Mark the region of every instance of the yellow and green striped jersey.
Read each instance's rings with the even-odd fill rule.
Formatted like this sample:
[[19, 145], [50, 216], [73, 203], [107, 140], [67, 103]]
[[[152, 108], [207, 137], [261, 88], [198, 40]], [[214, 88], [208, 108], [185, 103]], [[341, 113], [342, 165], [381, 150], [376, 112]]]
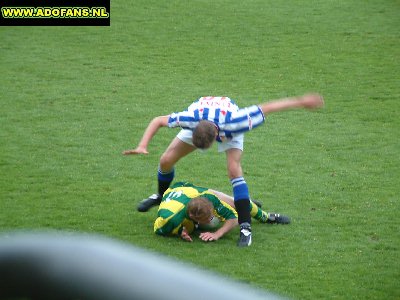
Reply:
[[187, 215], [186, 208], [188, 203], [193, 199], [199, 197], [203, 197], [209, 200], [212, 204], [214, 208], [214, 215], [222, 221], [229, 219], [237, 218], [237, 212], [230, 206], [221, 200], [207, 188], [199, 187], [187, 182], [178, 182], [171, 186], [164, 194], [158, 210], [158, 216], [154, 224], [154, 233], [161, 235], [180, 235], [184, 226], [190, 234], [194, 229], [194, 223]]

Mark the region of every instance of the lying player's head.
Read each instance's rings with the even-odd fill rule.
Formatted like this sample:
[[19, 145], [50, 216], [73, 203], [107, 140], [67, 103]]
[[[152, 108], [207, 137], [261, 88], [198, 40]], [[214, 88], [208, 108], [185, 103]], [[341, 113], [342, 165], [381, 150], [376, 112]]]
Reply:
[[187, 207], [187, 214], [189, 218], [196, 222], [200, 224], [209, 224], [213, 216], [213, 207], [210, 201], [205, 198], [201, 197], [200, 197], [192, 199], [188, 204]]
[[193, 136], [192, 139], [194, 146], [200, 149], [206, 149], [210, 148], [212, 144], [215, 140], [218, 133], [218, 130], [215, 124], [211, 122], [206, 120], [203, 120], [199, 122], [199, 124], [194, 128], [193, 132]]

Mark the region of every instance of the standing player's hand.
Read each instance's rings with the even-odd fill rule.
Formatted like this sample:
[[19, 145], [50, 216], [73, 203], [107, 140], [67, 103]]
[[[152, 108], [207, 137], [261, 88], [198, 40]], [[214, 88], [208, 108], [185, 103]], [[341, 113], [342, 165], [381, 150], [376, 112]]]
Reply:
[[314, 109], [323, 107], [324, 105], [324, 101], [322, 96], [318, 94], [307, 94], [302, 97], [302, 101], [304, 108], [310, 109]]
[[181, 234], [181, 238], [186, 241], [190, 242], [194, 242], [193, 241], [189, 234], [185, 228], [184, 227]]
[[140, 154], [146, 154], [150, 153], [148, 152], [146, 147], [142, 147], [140, 146], [135, 149], [129, 150], [127, 150], [123, 151], [123, 155]]

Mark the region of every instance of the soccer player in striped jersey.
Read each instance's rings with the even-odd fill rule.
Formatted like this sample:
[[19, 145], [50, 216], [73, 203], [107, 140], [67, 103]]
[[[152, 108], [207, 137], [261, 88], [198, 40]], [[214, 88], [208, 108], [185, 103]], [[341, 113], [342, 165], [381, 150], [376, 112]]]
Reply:
[[[201, 228], [200, 238], [204, 241], [216, 241], [231, 230], [238, 225], [237, 213], [234, 208], [234, 202], [233, 198], [223, 193], [210, 189], [197, 186], [187, 182], [178, 182], [171, 186], [164, 194], [158, 210], [157, 218], [154, 223], [154, 233], [165, 236], [179, 236], [188, 241], [193, 241], [190, 235], [196, 227]], [[287, 224], [291, 222], [288, 217], [266, 212], [250, 201], [250, 213], [252, 217], [263, 223], [268, 223]]]
[[228, 174], [233, 190], [235, 205], [241, 230], [237, 246], [249, 246], [251, 241], [251, 233], [250, 198], [247, 184], [243, 176], [241, 161], [243, 146], [244, 133], [261, 125], [268, 114], [285, 110], [302, 108], [311, 109], [322, 107], [324, 103], [322, 97], [316, 93], [302, 96], [282, 99], [240, 109], [229, 97], [201, 97], [184, 111], [154, 118], [149, 124], [137, 148], [124, 151], [123, 154], [148, 154], [147, 147], [153, 137], [161, 127], [181, 127], [182, 129], [161, 156], [158, 171], [158, 193], [153, 195], [139, 203], [138, 210], [144, 212], [148, 210], [153, 206], [160, 204], [162, 195], [169, 187], [174, 177], [174, 166], [181, 158], [192, 152], [197, 148], [202, 149], [210, 148], [214, 141], [218, 141], [218, 151], [226, 153]]

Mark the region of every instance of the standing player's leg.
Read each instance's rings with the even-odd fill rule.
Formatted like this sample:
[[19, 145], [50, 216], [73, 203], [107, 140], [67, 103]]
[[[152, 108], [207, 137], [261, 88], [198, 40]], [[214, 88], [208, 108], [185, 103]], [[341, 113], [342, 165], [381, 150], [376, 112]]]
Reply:
[[161, 197], [164, 193], [169, 187], [174, 177], [174, 167], [177, 162], [182, 158], [197, 149], [193, 145], [181, 140], [178, 135], [171, 143], [161, 157], [158, 172], [158, 193]]
[[242, 247], [245, 246], [250, 246], [252, 241], [251, 230], [250, 200], [250, 198], [247, 184], [243, 177], [242, 167], [240, 162], [242, 154], [242, 149], [232, 148], [227, 150], [226, 149], [227, 163], [228, 175], [231, 181], [232, 186], [233, 190], [234, 202], [236, 210], [238, 214], [238, 222], [240, 226], [240, 236], [238, 242], [238, 246]]
[[183, 157], [197, 149], [189, 143], [185, 142], [183, 138], [178, 134], [171, 143], [162, 155], [161, 157], [157, 174], [158, 184], [158, 193], [152, 195], [146, 199], [142, 200], [139, 204], [137, 209], [141, 212], [146, 212], [152, 207], [160, 204], [162, 197], [164, 193], [169, 187], [174, 178], [174, 167], [177, 162]]

